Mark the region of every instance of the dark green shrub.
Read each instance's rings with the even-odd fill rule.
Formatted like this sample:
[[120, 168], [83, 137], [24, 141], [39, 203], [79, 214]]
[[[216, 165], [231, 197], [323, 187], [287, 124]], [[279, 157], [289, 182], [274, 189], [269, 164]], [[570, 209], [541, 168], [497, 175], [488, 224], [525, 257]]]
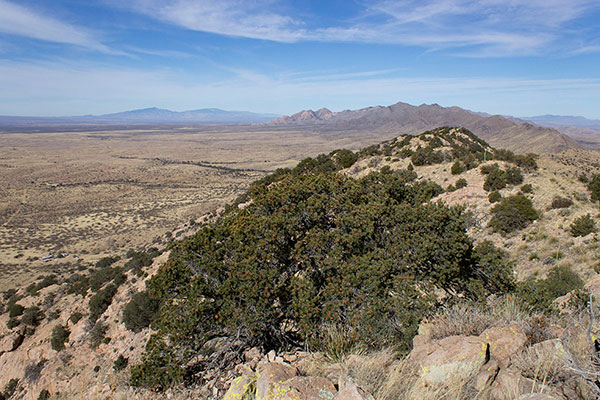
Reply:
[[522, 168], [528, 171], [533, 171], [538, 169], [537, 160], [538, 156], [532, 153], [528, 153], [523, 155], [519, 154], [514, 156], [514, 161], [517, 166]]
[[97, 270], [92, 273], [89, 279], [89, 285], [91, 289], [95, 292], [99, 290], [106, 283], [112, 280], [120, 281], [121, 283], [125, 280], [121, 268], [115, 267], [107, 267], [102, 269]]
[[563, 198], [565, 197], [555, 196], [551, 204], [551, 208], [554, 209], [567, 208], [573, 205], [573, 201], [571, 199]]
[[518, 194], [503, 199], [491, 209], [492, 217], [489, 224], [494, 231], [506, 234], [524, 228], [531, 222], [538, 219], [539, 215], [528, 198], [522, 195]]
[[113, 366], [114, 370], [116, 371], [120, 371], [126, 368], [128, 364], [129, 359], [125, 357], [122, 354], [114, 361]]
[[125, 265], [125, 269], [129, 270], [133, 270], [139, 275], [142, 269], [143, 268], [151, 265], [153, 261], [153, 258], [157, 256], [159, 252], [137, 252], [133, 251], [128, 253], [128, 257], [130, 258]]
[[502, 201], [502, 195], [497, 191], [493, 191], [488, 195], [488, 199], [490, 203], [495, 203], [500, 201], [501, 199]]
[[22, 315], [25, 309], [23, 306], [17, 303], [10, 303], [8, 304], [9, 318], [14, 318], [19, 316]]
[[442, 154], [438, 151], [434, 151], [432, 147], [427, 147], [423, 148], [419, 147], [414, 152], [411, 157], [411, 161], [413, 165], [417, 166], [438, 164], [444, 161]]
[[37, 400], [49, 400], [51, 397], [51, 395], [49, 391], [45, 389], [43, 389], [39, 394]]
[[518, 294], [533, 307], [536, 309], [546, 311], [550, 309], [553, 301], [557, 298], [575, 290], [583, 288], [584, 282], [579, 276], [568, 267], [564, 266], [557, 266], [550, 270], [546, 279], [536, 280], [532, 277], [518, 284], [517, 289]]
[[20, 324], [20, 320], [17, 318], [9, 318], [9, 319], [6, 324], [6, 325], [8, 329], [12, 329], [16, 327]]
[[157, 299], [152, 299], [146, 291], [135, 294], [130, 301], [125, 307], [123, 311], [123, 321], [127, 329], [128, 329], [134, 332], [138, 332], [149, 326], [155, 314], [158, 310], [159, 303]]
[[480, 167], [480, 171], [482, 175], [488, 175], [493, 171], [501, 170], [498, 164], [496, 163], [493, 164], [489, 164], [483, 165]]
[[588, 190], [590, 193], [590, 198], [592, 202], [596, 202], [596, 201], [600, 200], [600, 174], [595, 174], [591, 176], [593, 177], [587, 179], [587, 186]]
[[30, 295], [35, 296], [39, 293], [37, 292], [42, 289], [57, 283], [57, 279], [56, 275], [49, 275], [44, 277], [41, 281], [37, 283], [33, 283], [28, 286], [26, 290]]
[[510, 167], [512, 168], [507, 168], [504, 173], [505, 180], [507, 184], [512, 185], [518, 185], [522, 183], [523, 183], [524, 178], [520, 168], [514, 167]]
[[249, 195], [251, 203], [243, 209], [229, 209], [217, 223], [205, 225], [197, 234], [174, 244], [169, 259], [147, 283], [148, 295], [160, 301], [159, 311], [151, 326], [158, 332], [148, 342], [142, 363], [132, 368], [131, 379], [132, 384], [163, 389], [182, 380], [190, 370], [189, 363], [208, 340], [217, 336], [235, 337], [240, 346], [258, 346], [265, 349], [315, 345], [316, 333], [324, 325], [345, 324], [363, 347], [373, 349], [391, 346], [404, 353], [409, 350], [420, 321], [436, 304], [435, 289], [443, 290], [451, 297], [479, 298], [507, 286], [511, 276], [501, 277], [508, 270], [492, 266], [494, 261], [475, 256], [471, 239], [466, 234], [466, 218], [463, 207], [450, 207], [430, 200], [442, 191], [440, 186], [426, 181], [408, 184], [397, 173], [373, 173], [361, 179], [353, 179], [337, 173], [303, 174], [280, 176], [277, 185], [253, 187]]
[[330, 156], [338, 167], [338, 168], [343, 169], [351, 167], [355, 163], [359, 156], [352, 151], [344, 149], [340, 150], [336, 150], [330, 153]]
[[498, 169], [492, 169], [487, 175], [483, 186], [484, 190], [489, 191], [496, 191], [505, 188], [507, 183], [506, 181], [505, 174], [502, 170]]
[[14, 378], [9, 380], [2, 393], [2, 394], [6, 400], [13, 396], [16, 392], [19, 386], [19, 380]]
[[112, 302], [112, 299], [116, 293], [117, 289], [113, 284], [109, 284], [107, 287], [99, 291], [93, 296], [90, 298], [89, 305], [90, 314], [89, 315], [90, 320], [96, 321], [99, 316], [104, 313], [104, 312]]
[[581, 236], [585, 236], [589, 234], [597, 231], [597, 228], [595, 222], [592, 218], [590, 214], [585, 215], [580, 217], [574, 220], [570, 227], [570, 232], [572, 236], [576, 237]]
[[70, 330], [65, 326], [59, 324], [54, 327], [52, 331], [51, 340], [51, 348], [58, 352], [65, 348], [65, 342], [67, 342], [70, 334]]
[[131, 369], [130, 385], [146, 387], [156, 391], [161, 391], [166, 389], [171, 386], [179, 384], [182, 382], [185, 375], [185, 367], [181, 365], [172, 348], [166, 344], [158, 335], [153, 335], [149, 340], [146, 346], [146, 350], [142, 363], [135, 366]]
[[77, 324], [83, 317], [83, 314], [79, 312], [76, 311], [71, 314], [69, 319], [70, 319], [73, 324]]
[[513, 264], [507, 252], [498, 248], [491, 241], [487, 240], [477, 245], [474, 249], [473, 256], [485, 283], [493, 287], [495, 292], [506, 293], [515, 289], [515, 282], [513, 276]]
[[468, 185], [467, 181], [463, 178], [461, 178], [457, 180], [454, 185], [456, 189], [457, 190], [465, 187]]
[[85, 298], [90, 287], [89, 278], [84, 276], [80, 274], [75, 274], [69, 277], [68, 281], [70, 285], [67, 290], [67, 294], [78, 294]]
[[120, 260], [120, 257], [116, 256], [112, 257], [105, 257], [97, 261], [95, 265], [97, 269], [103, 269], [109, 267], [116, 262]]
[[45, 316], [43, 312], [36, 306], [25, 309], [21, 320], [22, 324], [23, 323], [30, 326], [37, 326], [43, 320]]
[[458, 175], [464, 172], [464, 168], [460, 162], [461, 161], [457, 161], [452, 165], [451, 170], [451, 174], [454, 175]]
[[533, 186], [530, 184], [525, 184], [521, 186], [521, 192], [524, 193], [532, 194], [534, 190], [533, 191]]
[[515, 158], [515, 154], [511, 151], [506, 149], [496, 149], [494, 153], [494, 159], [501, 160], [501, 161], [514, 162]]
[[414, 167], [412, 163], [409, 163], [408, 167], [407, 165], [407, 171], [414, 171]]

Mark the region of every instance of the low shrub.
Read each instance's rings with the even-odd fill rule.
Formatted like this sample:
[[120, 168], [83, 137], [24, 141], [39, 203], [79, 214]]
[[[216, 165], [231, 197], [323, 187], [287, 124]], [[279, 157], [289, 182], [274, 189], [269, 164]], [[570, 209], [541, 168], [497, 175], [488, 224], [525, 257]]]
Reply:
[[73, 324], [77, 324], [83, 317], [83, 314], [79, 312], [76, 311], [71, 314], [69, 319]]
[[97, 261], [95, 265], [97, 269], [103, 269], [108, 267], [120, 260], [120, 256], [115, 256], [113, 257], [105, 257]]
[[505, 188], [507, 184], [505, 174], [502, 170], [498, 169], [492, 169], [487, 175], [483, 186], [484, 190], [489, 191], [496, 191]]
[[507, 168], [504, 172], [505, 179], [507, 184], [512, 185], [518, 185], [522, 183], [523, 183], [524, 178], [521, 169], [517, 167], [509, 167], [511, 168]]
[[43, 389], [39, 394], [37, 400], [48, 400], [51, 398], [51, 394], [47, 389]]
[[570, 199], [558, 196], [555, 196], [552, 201], [550, 208], [553, 209], [567, 208], [573, 205], [573, 201]]
[[45, 316], [43, 312], [37, 306], [33, 306], [24, 310], [23, 317], [22, 315], [21, 322], [30, 326], [37, 326], [43, 320]]
[[9, 318], [9, 319], [6, 324], [6, 325], [8, 329], [12, 329], [16, 327], [20, 324], [20, 320], [17, 318]]
[[123, 321], [127, 329], [128, 329], [134, 332], [138, 332], [149, 326], [154, 316], [158, 309], [159, 301], [150, 297], [146, 291], [143, 291], [135, 294], [125, 307], [123, 311]]
[[358, 155], [353, 152], [349, 150], [343, 149], [333, 151], [329, 154], [330, 156], [338, 167], [343, 169], [351, 167], [358, 159]]
[[113, 369], [116, 371], [120, 371], [126, 368], [128, 364], [129, 359], [125, 357], [121, 354], [114, 362], [113, 365]]
[[22, 315], [25, 309], [23, 306], [17, 303], [10, 303], [8, 304], [9, 318], [14, 318]]
[[89, 285], [91, 289], [95, 292], [99, 290], [106, 283], [112, 280], [117, 282], [123, 283], [124, 279], [124, 276], [121, 268], [115, 267], [107, 267], [94, 271], [90, 276], [89, 281]]
[[89, 317], [91, 321], [96, 321], [99, 316], [104, 313], [104, 312], [112, 302], [112, 300], [117, 291], [116, 285], [110, 283], [107, 287], [99, 291], [93, 296], [90, 298], [89, 305], [89, 311], [90, 309]]
[[538, 169], [537, 160], [538, 156], [532, 153], [528, 153], [523, 155], [524, 154], [515, 155], [514, 160], [515, 164], [519, 167], [523, 168], [527, 171], [534, 171]]
[[489, 164], [483, 165], [480, 167], [480, 171], [482, 175], [488, 175], [493, 171], [501, 170], [498, 164], [496, 163], [493, 164]]
[[570, 227], [570, 234], [575, 237], [581, 236], [585, 236], [589, 234], [597, 231], [596, 223], [592, 218], [590, 214], [585, 215], [580, 217], [574, 220]]
[[13, 378], [9, 380], [2, 393], [2, 396], [6, 399], [8, 399], [13, 396], [16, 392], [19, 386], [19, 380], [17, 379]]
[[437, 164], [443, 162], [443, 155], [438, 151], [434, 151], [432, 147], [427, 147], [423, 148], [419, 147], [414, 152], [411, 157], [412, 164], [416, 166], [429, 165]]
[[572, 291], [583, 288], [584, 283], [577, 273], [573, 272], [569, 266], [556, 266], [551, 269], [546, 278], [537, 280], [533, 277], [517, 284], [517, 293], [522, 298], [533, 308], [542, 311], [550, 311], [552, 308], [552, 304], [555, 299]]
[[59, 324], [54, 327], [52, 331], [51, 338], [51, 348], [58, 352], [65, 348], [65, 342], [67, 342], [70, 335], [70, 330], [65, 326]]
[[454, 175], [458, 175], [464, 172], [464, 168], [460, 161], [457, 161], [452, 165], [451, 170], [451, 174]]
[[466, 180], [467, 179], [461, 178], [455, 182], [454, 186], [456, 190], [466, 187], [468, 184]]
[[491, 209], [492, 217], [489, 224], [494, 231], [506, 234], [523, 228], [533, 221], [539, 218], [537, 211], [533, 207], [532, 203], [525, 195], [517, 194], [503, 199]]
[[488, 195], [488, 199], [490, 203], [495, 203], [500, 201], [501, 199], [502, 201], [502, 196], [498, 190], [492, 192]]
[[586, 183], [588, 191], [590, 192], [590, 198], [592, 202], [596, 202], [596, 201], [600, 200], [600, 174], [595, 174], [590, 177], [587, 179], [587, 183]]
[[534, 191], [533, 186], [530, 184], [523, 184], [520, 189], [522, 193], [532, 194]]

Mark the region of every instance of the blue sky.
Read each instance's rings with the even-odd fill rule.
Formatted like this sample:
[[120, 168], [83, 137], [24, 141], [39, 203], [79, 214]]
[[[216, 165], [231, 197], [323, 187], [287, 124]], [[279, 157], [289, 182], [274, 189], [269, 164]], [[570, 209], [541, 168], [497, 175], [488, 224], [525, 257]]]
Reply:
[[154, 106], [178, 111], [208, 107], [289, 114], [302, 109], [327, 107], [335, 111], [399, 102], [454, 105], [478, 111], [519, 116], [543, 114], [581, 115], [600, 120], [600, 0], [329, 0], [215, 0], [0, 0], [0, 115], [65, 115], [100, 114]]

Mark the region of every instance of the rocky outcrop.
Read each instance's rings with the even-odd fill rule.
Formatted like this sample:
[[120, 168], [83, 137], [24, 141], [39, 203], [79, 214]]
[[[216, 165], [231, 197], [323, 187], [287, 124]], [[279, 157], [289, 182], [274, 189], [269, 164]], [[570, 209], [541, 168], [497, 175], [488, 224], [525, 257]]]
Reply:
[[20, 332], [12, 332], [7, 335], [4, 338], [0, 339], [0, 356], [5, 353], [11, 352], [15, 350], [22, 344], [24, 337]]

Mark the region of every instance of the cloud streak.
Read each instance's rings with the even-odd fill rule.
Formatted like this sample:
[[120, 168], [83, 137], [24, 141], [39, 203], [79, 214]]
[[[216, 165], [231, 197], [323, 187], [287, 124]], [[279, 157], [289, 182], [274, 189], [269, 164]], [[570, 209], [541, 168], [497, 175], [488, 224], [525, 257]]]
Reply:
[[451, 48], [472, 48], [467, 51], [462, 49], [462, 55], [477, 54], [485, 56], [530, 55], [549, 51], [550, 47], [557, 47], [567, 39], [564, 28], [588, 12], [600, 10], [600, 4], [595, 0], [473, 0], [377, 0], [366, 3], [352, 20], [332, 26], [312, 26], [308, 20], [302, 20], [282, 11], [264, 11], [268, 9], [277, 10], [279, 2], [272, 0], [243, 1], [239, 0], [132, 0], [127, 7], [159, 20], [188, 29], [224, 35], [281, 42], [309, 41], [383, 43], [416, 46], [437, 50]]
[[94, 50], [109, 53], [113, 52], [107, 46], [103, 44], [96, 38], [94, 34], [83, 28], [60, 21], [43, 15], [27, 8], [4, 0], [0, 0], [0, 33], [21, 36], [44, 41], [74, 45]]

